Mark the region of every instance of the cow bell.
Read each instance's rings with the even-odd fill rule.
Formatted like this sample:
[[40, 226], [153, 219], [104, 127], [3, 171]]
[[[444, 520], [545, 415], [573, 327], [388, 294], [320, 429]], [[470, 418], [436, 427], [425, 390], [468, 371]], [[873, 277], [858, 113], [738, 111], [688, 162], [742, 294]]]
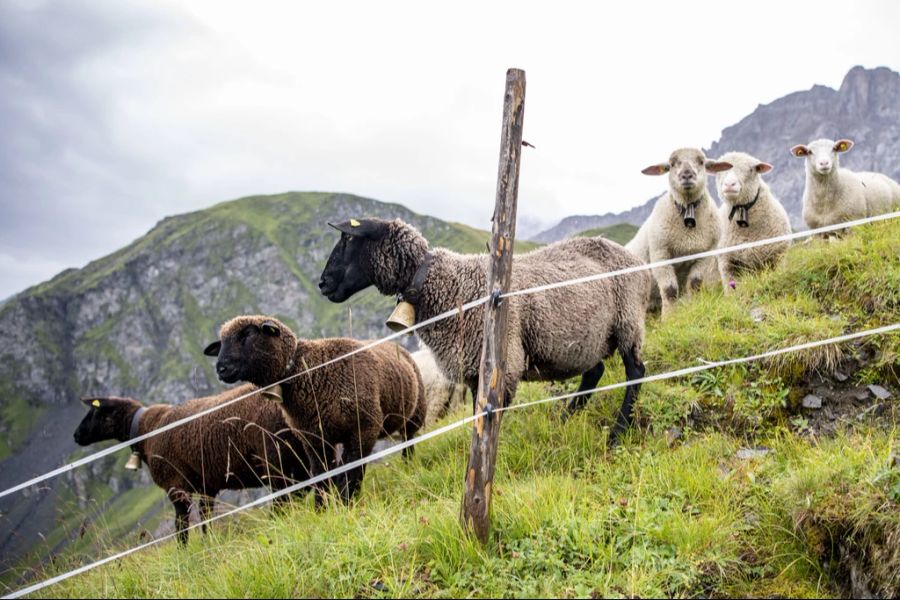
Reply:
[[385, 323], [388, 328], [395, 332], [398, 332], [413, 326], [415, 323], [415, 307], [408, 302], [400, 300], [397, 304], [395, 308], [388, 319]]
[[131, 453], [131, 455], [126, 464], [125, 467], [126, 470], [136, 471], [141, 468], [141, 458], [139, 453], [135, 451]]
[[684, 225], [688, 228], [693, 228], [696, 226], [695, 213], [695, 204], [689, 204], [684, 207], [683, 215]]

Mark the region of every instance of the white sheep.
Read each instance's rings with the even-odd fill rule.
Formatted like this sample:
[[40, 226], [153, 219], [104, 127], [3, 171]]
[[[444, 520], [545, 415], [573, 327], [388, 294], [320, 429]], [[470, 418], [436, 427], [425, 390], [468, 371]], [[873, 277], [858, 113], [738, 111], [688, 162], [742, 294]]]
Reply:
[[[728, 152], [717, 160], [731, 164], [733, 168], [716, 174], [717, 191], [722, 204], [719, 210], [721, 232], [720, 247], [729, 247], [744, 243], [785, 235], [791, 232], [790, 221], [787, 212], [760, 176], [772, 170], [773, 166], [743, 152]], [[790, 242], [784, 241], [718, 256], [719, 269], [726, 294], [730, 292], [736, 275], [741, 271], [757, 269], [775, 264], [788, 249]]]
[[466, 394], [466, 388], [463, 384], [451, 382], [442, 372], [432, 352], [424, 347], [418, 351], [411, 353], [412, 358], [418, 367], [423, 381], [426, 400], [428, 407], [426, 425], [429, 425], [442, 417], [450, 410], [464, 403]]
[[[657, 202], [651, 214], [626, 248], [646, 262], [656, 262], [707, 251], [716, 247], [720, 237], [720, 228], [715, 205], [707, 189], [706, 175], [731, 169], [730, 163], [707, 160], [701, 149], [683, 148], [674, 151], [667, 162], [645, 168], [642, 172], [647, 175], [669, 174], [669, 189]], [[698, 289], [703, 283], [716, 280], [716, 259], [712, 257], [655, 268], [652, 273], [657, 284], [663, 317], [671, 310], [680, 290], [686, 288], [691, 292]]]
[[820, 139], [805, 145], [796, 145], [790, 150], [794, 156], [806, 158], [806, 184], [803, 199], [803, 218], [808, 227], [815, 228], [858, 219], [885, 213], [900, 205], [900, 184], [883, 174], [872, 172], [855, 172], [839, 166], [838, 154], [849, 151], [855, 143], [848, 139], [834, 140]]

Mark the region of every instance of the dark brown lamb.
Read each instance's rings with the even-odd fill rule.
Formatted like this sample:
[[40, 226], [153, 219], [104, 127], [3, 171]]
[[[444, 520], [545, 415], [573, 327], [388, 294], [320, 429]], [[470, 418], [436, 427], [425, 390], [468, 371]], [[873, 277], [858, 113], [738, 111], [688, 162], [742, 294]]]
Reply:
[[[412, 438], [425, 422], [427, 403], [419, 370], [408, 352], [395, 344], [383, 344], [299, 376], [281, 385], [282, 407], [289, 423], [303, 439], [312, 475], [317, 475], [332, 467], [339, 461], [348, 463], [369, 455], [378, 437], [400, 432], [407, 439]], [[209, 345], [205, 353], [217, 357], [217, 373], [223, 382], [248, 381], [261, 387], [269, 385], [363, 347], [365, 343], [344, 337], [300, 341], [286, 325], [269, 316], [239, 316], [224, 324], [220, 331], [220, 340]], [[338, 478], [342, 500], [348, 501], [358, 490], [364, 474], [364, 467], [359, 467]], [[318, 486], [317, 501], [323, 502], [322, 486]]]
[[[148, 467], [152, 480], [166, 492], [176, 511], [176, 529], [179, 541], [186, 544], [189, 514], [193, 494], [199, 495], [200, 518], [205, 521], [211, 514], [215, 497], [222, 489], [236, 490], [266, 486], [278, 490], [308, 477], [301, 441], [288, 427], [281, 410], [258, 393], [183, 425], [136, 443], [132, 447]], [[90, 409], [74, 433], [75, 442], [83, 446], [111, 439], [125, 441], [254, 391], [257, 387], [247, 384], [225, 391], [217, 395], [189, 400], [179, 405], [156, 404], [145, 408], [136, 399], [117, 397], [102, 397], [82, 400]]]

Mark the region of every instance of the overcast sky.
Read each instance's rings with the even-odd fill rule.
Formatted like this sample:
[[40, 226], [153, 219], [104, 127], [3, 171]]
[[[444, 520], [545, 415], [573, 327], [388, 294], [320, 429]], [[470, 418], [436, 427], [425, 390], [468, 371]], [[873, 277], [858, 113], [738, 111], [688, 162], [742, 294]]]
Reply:
[[300, 2], [29, 1], [1, 0], [0, 5], [0, 299], [108, 253], [144, 234], [161, 218], [242, 196], [296, 190], [341, 191], [404, 204], [416, 211], [488, 229], [494, 200], [505, 72], [511, 66], [527, 71], [524, 138], [537, 147], [524, 152], [519, 197], [520, 227], [550, 226], [566, 215], [622, 211], [662, 191], [661, 180], [640, 175], [641, 167], [664, 160], [674, 147], [705, 146], [759, 105], [818, 83], [836, 88], [852, 65], [900, 67], [896, 32], [900, 3], [883, 1], [590, 3], [544, 2]]

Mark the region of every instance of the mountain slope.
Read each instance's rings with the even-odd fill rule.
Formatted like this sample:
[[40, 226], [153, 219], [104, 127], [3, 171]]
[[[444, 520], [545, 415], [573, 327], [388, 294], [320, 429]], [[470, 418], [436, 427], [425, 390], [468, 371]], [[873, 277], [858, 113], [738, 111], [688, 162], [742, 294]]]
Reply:
[[[78, 397], [105, 394], [133, 396], [147, 402], [175, 403], [222, 389], [213, 371], [213, 362], [201, 353], [206, 344], [216, 338], [219, 324], [240, 313], [265, 313], [277, 316], [306, 338], [351, 334], [359, 338], [381, 338], [394, 301], [370, 289], [342, 305], [333, 304], [319, 294], [316, 283], [338, 234], [326, 222], [365, 216], [403, 219], [416, 225], [434, 246], [445, 246], [461, 252], [483, 252], [490, 233], [416, 214], [401, 206], [345, 194], [289, 193], [274, 196], [255, 196], [222, 203], [208, 209], [167, 218], [135, 242], [78, 270], [69, 270], [16, 296], [0, 306], [0, 335], [6, 341], [0, 354], [0, 490], [59, 465], [77, 449], [70, 436], [83, 412]], [[32, 539], [54, 521], [60, 483], [54, 482], [33, 498], [36, 504], [20, 503], [21, 496], [0, 499], [0, 549], [6, 557], [23, 540]], [[66, 484], [86, 489], [96, 481], [106, 484], [115, 465], [111, 460], [104, 469], [72, 473]], [[120, 493], [136, 481], [120, 477]], [[517, 243], [518, 250], [533, 248], [534, 243]]]
[[[738, 123], [723, 130], [721, 137], [705, 150], [708, 157], [717, 157], [729, 151], [743, 151], [773, 164], [775, 169], [765, 177], [771, 188], [787, 210], [795, 230], [807, 228], [802, 219], [802, 195], [805, 183], [804, 162], [790, 155], [789, 150], [793, 145], [824, 137], [833, 139], [850, 138], [857, 142], [852, 150], [841, 157], [841, 165], [856, 170], [873, 170], [883, 172], [900, 181], [900, 74], [884, 67], [869, 70], [858, 66], [850, 70], [837, 90], [818, 85], [808, 90], [790, 94], [758, 108]], [[629, 223], [640, 226], [650, 213], [657, 197], [625, 212], [567, 217], [555, 226], [534, 236], [535, 241], [547, 243], [568, 237], [580, 231], [622, 223]], [[715, 197], [714, 185], [710, 180], [710, 188]]]
[[[409, 461], [394, 457], [370, 466], [358, 501], [317, 510], [309, 497], [280, 512], [257, 508], [213, 524], [209, 537], [194, 536], [186, 549], [168, 541], [45, 590], [46, 597], [147, 596], [186, 597], [852, 597], [896, 597], [900, 588], [900, 461], [896, 441], [900, 412], [897, 400], [878, 400], [866, 387], [877, 382], [898, 395], [900, 334], [895, 333], [644, 384], [636, 408], [638, 425], [614, 451], [606, 446], [607, 433], [624, 393], [617, 389], [593, 397], [582, 414], [561, 420], [562, 404], [546, 404], [509, 412], [503, 422], [493, 486], [491, 539], [483, 546], [461, 532], [459, 504], [471, 436], [467, 426], [423, 442]], [[793, 246], [777, 268], [743, 278], [733, 295], [708, 288], [680, 302], [668, 320], [649, 319], [643, 354], [650, 374], [658, 374], [709, 360], [739, 357], [897, 322], [900, 317], [900, 223], [881, 223], [858, 229], [838, 242], [819, 240]], [[519, 387], [516, 405], [577, 389], [578, 378], [558, 384], [526, 383]], [[84, 557], [91, 560], [137, 544], [141, 538], [133, 532]], [[36, 581], [72, 568], [64, 553], [57, 563], [34, 575]], [[612, 359], [601, 383], [621, 382], [624, 369]], [[823, 396], [819, 408], [803, 406], [807, 393]], [[461, 407], [440, 425], [466, 417], [468, 407]], [[105, 538], [98, 526], [85, 536]]]

